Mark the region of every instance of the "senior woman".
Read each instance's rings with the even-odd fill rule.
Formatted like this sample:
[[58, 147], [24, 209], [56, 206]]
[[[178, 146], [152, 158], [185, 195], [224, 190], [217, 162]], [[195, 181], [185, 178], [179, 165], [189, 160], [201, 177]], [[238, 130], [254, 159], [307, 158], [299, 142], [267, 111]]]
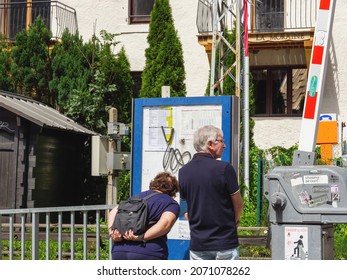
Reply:
[[179, 205], [174, 198], [179, 189], [179, 185], [176, 177], [167, 172], [159, 172], [150, 183], [149, 190], [140, 193], [140, 197], [142, 198], [154, 192], [158, 192], [160, 194], [151, 197], [147, 200], [149, 221], [157, 221], [143, 235], [136, 235], [130, 230], [123, 235], [116, 229], [112, 231], [112, 225], [117, 211], [117, 207], [113, 208], [109, 214], [108, 221], [109, 232], [113, 240], [112, 253], [112, 260], [167, 260], [169, 255], [167, 243], [167, 233], [169, 232], [179, 216]]

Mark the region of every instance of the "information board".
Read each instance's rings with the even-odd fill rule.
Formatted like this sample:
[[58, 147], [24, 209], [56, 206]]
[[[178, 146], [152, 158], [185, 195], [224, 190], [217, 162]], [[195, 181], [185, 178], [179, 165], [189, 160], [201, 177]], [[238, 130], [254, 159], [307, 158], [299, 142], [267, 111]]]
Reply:
[[[229, 162], [238, 170], [239, 162], [239, 99], [234, 96], [214, 96], [212, 97], [190, 97], [168, 98], [142, 98], [134, 100], [133, 111], [132, 156], [131, 188], [132, 194], [136, 194], [149, 188], [149, 183], [159, 172], [168, 171], [177, 176], [179, 168], [190, 161], [195, 152], [193, 145], [193, 133], [200, 127], [204, 125], [213, 125], [223, 130], [226, 147], [222, 159]], [[189, 259], [189, 225], [184, 215], [187, 211], [185, 202], [181, 201], [178, 194], [176, 198], [180, 204], [181, 212], [178, 220], [169, 234], [169, 259]]]

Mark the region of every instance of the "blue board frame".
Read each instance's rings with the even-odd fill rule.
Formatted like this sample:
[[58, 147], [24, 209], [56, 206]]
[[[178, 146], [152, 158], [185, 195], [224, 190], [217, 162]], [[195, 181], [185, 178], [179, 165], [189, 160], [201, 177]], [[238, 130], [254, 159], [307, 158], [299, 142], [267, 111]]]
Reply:
[[[225, 143], [232, 143], [232, 131], [234, 131], [233, 127], [236, 122], [232, 120], [233, 110], [235, 111], [235, 104], [239, 100], [234, 96], [205, 96], [203, 97], [186, 97], [164, 98], [142, 98], [134, 99], [133, 106], [132, 151], [131, 194], [135, 194], [141, 192], [142, 173], [142, 169], [143, 125], [143, 109], [150, 107], [175, 106], [186, 106], [209, 105], [222, 105], [222, 129], [224, 133], [224, 137]], [[189, 240], [184, 240], [168, 239], [169, 253], [169, 259], [176, 260], [189, 259]], [[233, 145], [227, 145], [222, 157], [222, 160], [232, 163], [232, 157], [231, 157]]]

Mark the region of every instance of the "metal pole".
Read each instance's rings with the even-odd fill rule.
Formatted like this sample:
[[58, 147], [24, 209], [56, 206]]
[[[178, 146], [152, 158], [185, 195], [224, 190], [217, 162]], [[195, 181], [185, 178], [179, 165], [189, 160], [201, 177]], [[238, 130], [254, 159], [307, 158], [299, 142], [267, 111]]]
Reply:
[[[108, 174], [107, 195], [107, 202], [106, 200], [107, 205], [115, 204], [117, 200], [117, 179], [115, 176], [115, 172], [113, 169], [109, 169], [111, 170], [108, 170]], [[109, 138], [108, 151], [108, 153], [112, 154], [112, 156], [115, 151], [117, 151], [117, 147], [115, 147], [115, 145], [120, 146], [120, 143], [116, 143], [116, 141], [119, 141], [112, 138]], [[117, 122], [118, 118], [117, 108], [110, 108], [109, 113], [109, 121], [110, 123], [115, 122]]]
[[217, 38], [218, 22], [218, 0], [214, 0], [212, 5], [212, 19], [213, 23], [212, 38], [211, 65], [210, 76], [210, 96], [213, 96], [214, 94], [215, 73], [216, 51]]
[[244, 24], [244, 57], [243, 61], [244, 61], [243, 65], [244, 73], [244, 88], [243, 92], [244, 106], [244, 117], [243, 121], [244, 133], [244, 182], [245, 186], [244, 197], [248, 197], [249, 193], [250, 186], [249, 179], [249, 66], [248, 43], [248, 6], [247, 0], [243, 0]]

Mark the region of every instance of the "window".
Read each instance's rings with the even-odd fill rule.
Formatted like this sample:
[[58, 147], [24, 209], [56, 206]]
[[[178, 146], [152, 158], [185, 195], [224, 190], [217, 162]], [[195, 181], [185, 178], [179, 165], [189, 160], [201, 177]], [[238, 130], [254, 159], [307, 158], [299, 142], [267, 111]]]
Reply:
[[307, 77], [307, 69], [299, 68], [272, 68], [267, 69], [261, 69], [251, 70], [253, 76], [255, 105], [255, 116], [301, 116], [303, 111], [304, 101], [306, 89]]
[[283, 30], [284, 26], [284, 0], [256, 0], [256, 29], [259, 31], [266, 31]]
[[129, 12], [130, 23], [149, 23], [150, 19], [150, 14], [153, 8], [155, 0], [129, 0], [130, 5], [128, 6], [130, 7]]

